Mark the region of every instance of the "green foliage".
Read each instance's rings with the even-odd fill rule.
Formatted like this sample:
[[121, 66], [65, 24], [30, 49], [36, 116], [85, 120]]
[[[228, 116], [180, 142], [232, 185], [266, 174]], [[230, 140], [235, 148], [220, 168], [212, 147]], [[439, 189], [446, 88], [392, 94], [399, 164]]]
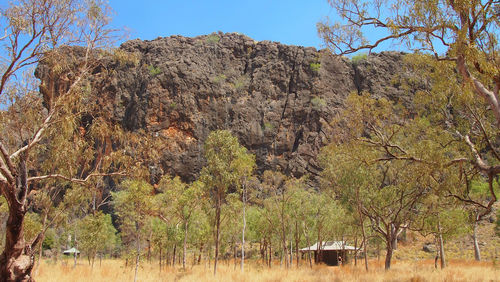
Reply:
[[58, 242], [57, 241], [57, 236], [56, 232], [53, 228], [49, 228], [46, 232], [45, 235], [43, 243], [42, 241], [42, 246], [43, 250], [50, 250], [57, 247]]
[[358, 64], [363, 61], [367, 59], [367, 54], [365, 53], [360, 53], [358, 54], [357, 54], [353, 56], [352, 55], [351, 62], [354, 64]]
[[143, 180], [125, 180], [120, 186], [121, 190], [117, 192], [112, 192], [113, 203], [115, 210], [115, 214], [118, 216], [120, 225], [120, 238], [124, 245], [124, 255], [132, 257], [137, 255], [142, 250], [141, 246], [143, 246], [148, 235], [148, 230], [151, 230], [151, 215], [157, 212], [157, 208], [152, 195], [154, 190], [152, 186]]
[[[431, 216], [426, 217], [426, 223], [430, 225], [434, 229], [434, 233], [441, 233], [444, 239], [448, 240], [454, 237], [468, 233], [470, 229], [468, 224], [466, 224], [469, 220], [469, 216], [467, 212], [460, 208], [455, 208], [451, 207], [447, 209], [440, 210], [438, 214]], [[440, 231], [437, 224], [437, 223], [439, 219], [439, 223]]]
[[161, 69], [152, 65], [149, 65], [148, 68], [150, 75], [154, 77], [160, 74], [161, 73]]
[[213, 78], [213, 82], [217, 84], [219, 84], [225, 82], [227, 78], [226, 75], [222, 74], [221, 74], [217, 75], [217, 76]]
[[[404, 226], [421, 230], [424, 218], [436, 213], [429, 206], [438, 207], [444, 214], [447, 209], [441, 208], [440, 202], [449, 201], [446, 197], [450, 188], [459, 185], [459, 180], [447, 163], [450, 158], [455, 158], [456, 149], [453, 136], [443, 133], [439, 127], [433, 125], [426, 118], [409, 116], [404, 107], [384, 99], [375, 99], [364, 93], [360, 95], [353, 93], [346, 100], [346, 107], [332, 124], [334, 133], [333, 142], [321, 150], [320, 161], [324, 169], [322, 175], [326, 185], [333, 188], [337, 196], [346, 208], [356, 212], [357, 220], [369, 219], [371, 230], [384, 238], [387, 247], [391, 245], [394, 233], [390, 230], [394, 228], [399, 233]], [[449, 218], [453, 220], [450, 227], [463, 219], [463, 210], [455, 213], [450, 212]], [[438, 219], [434, 218], [433, 223], [429, 222], [435, 232]], [[446, 224], [442, 219], [443, 230]], [[431, 196], [437, 199], [432, 201]]]
[[214, 213], [212, 218], [214, 219], [213, 224], [215, 228], [214, 237], [216, 248], [216, 259], [218, 259], [218, 253], [220, 245], [221, 225], [227, 216], [222, 217], [221, 214], [226, 214], [231, 205], [228, 206], [228, 200], [227, 195], [231, 190], [236, 191], [240, 189], [243, 182], [251, 176], [255, 167], [255, 156], [247, 152], [247, 149], [239, 144], [238, 139], [226, 130], [217, 130], [210, 133], [205, 142], [204, 153], [207, 162], [201, 171], [200, 180], [204, 185], [204, 192], [207, 198], [210, 199]]
[[218, 193], [225, 194], [230, 187], [240, 187], [242, 178], [250, 176], [255, 166], [255, 157], [251, 154], [247, 152], [247, 149], [240, 145], [237, 138], [232, 135], [228, 130], [218, 130], [210, 133], [205, 143], [205, 157], [207, 160], [207, 164], [202, 170], [200, 179], [205, 185], [205, 189], [208, 191], [214, 190]]
[[100, 253], [110, 252], [116, 248], [117, 241], [116, 230], [112, 224], [110, 214], [105, 214], [99, 211], [95, 214], [86, 215], [77, 225], [78, 232], [79, 248], [91, 258], [95, 258], [99, 251]]
[[35, 239], [38, 234], [42, 231], [42, 224], [39, 215], [35, 213], [29, 212], [27, 212], [23, 223], [24, 229], [25, 238], [27, 241], [31, 241]]
[[315, 72], [319, 72], [319, 71], [321, 67], [321, 63], [317, 62], [311, 62], [309, 66], [311, 70], [311, 71]]
[[263, 129], [268, 131], [272, 131], [274, 129], [274, 125], [270, 122], [264, 122]]
[[151, 243], [155, 251], [158, 252], [161, 250], [163, 250], [173, 242], [177, 242], [177, 238], [175, 233], [175, 229], [171, 228], [166, 222], [155, 217], [151, 219]]
[[151, 212], [153, 208], [151, 194], [153, 190], [152, 186], [146, 182], [141, 180], [127, 180], [121, 184], [122, 190], [116, 192], [112, 192], [113, 202], [116, 213], [122, 220], [130, 220], [134, 222], [143, 224], [146, 218]]
[[316, 96], [315, 96], [311, 99], [311, 103], [314, 109], [319, 110], [323, 108], [327, 105], [325, 100], [320, 97]]
[[203, 183], [197, 181], [190, 184], [183, 183], [179, 177], [170, 178], [169, 176], [164, 176], [159, 183], [158, 188], [161, 193], [156, 196], [157, 206], [159, 206], [160, 210], [164, 210], [163, 214], [167, 217], [174, 216], [174, 219], [180, 221], [185, 224], [189, 224], [193, 213], [194, 213], [200, 204], [202, 193], [204, 188]]
[[[489, 184], [487, 182], [478, 180], [475, 180], [471, 182], [470, 189], [470, 195], [477, 198], [483, 198], [483, 199], [488, 197], [491, 195], [490, 190]], [[498, 195], [500, 191], [498, 182], [492, 182], [494, 193]]]
[[142, 232], [149, 219], [149, 215], [153, 212], [154, 208], [152, 196], [153, 187], [145, 181], [139, 180], [127, 180], [121, 184], [122, 190], [116, 192], [112, 192], [113, 204], [115, 208], [115, 213], [119, 218], [121, 225], [121, 235], [124, 242], [134, 241], [139, 232]]
[[[460, 162], [461, 167], [454, 172], [469, 181], [478, 174], [489, 175], [489, 182], [498, 177], [500, 155], [496, 138], [500, 131], [500, 106], [498, 102], [498, 79], [500, 71], [500, 57], [498, 53], [499, 26], [498, 15], [499, 5], [493, 1], [365, 1], [337, 0], [328, 2], [339, 16], [338, 21], [332, 25], [326, 20], [318, 25], [318, 30], [328, 47], [334, 52], [340, 55], [352, 54], [361, 50], [370, 51], [384, 43], [394, 43], [403, 45], [416, 54], [404, 56], [412, 62], [414, 72], [422, 75], [417, 79], [409, 79], [401, 85], [403, 90], [422, 83], [421, 79], [433, 88], [429, 91], [421, 87], [414, 99], [420, 118], [429, 120], [433, 128], [438, 128], [442, 135], [426, 133], [426, 144], [441, 144], [444, 150], [439, 150], [435, 147], [428, 151], [435, 153], [439, 162], [466, 160]], [[479, 215], [478, 220], [489, 214], [496, 199], [494, 189], [490, 189], [488, 198], [469, 191], [470, 186], [462, 182], [448, 189], [448, 192], [466, 204]], [[365, 35], [373, 28], [379, 28], [387, 34], [376, 37]], [[415, 138], [416, 144], [424, 144]], [[439, 29], [439, 36], [434, 32]], [[412, 146], [405, 146], [404, 151]], [[437, 164], [427, 159], [433, 165]]]
[[220, 41], [220, 36], [217, 34], [213, 33], [209, 35], [205, 38], [205, 41], [206, 43], [215, 45], [216, 44]]
[[249, 83], [249, 77], [246, 75], [242, 75], [236, 79], [232, 85], [236, 90], [240, 90], [246, 87]]

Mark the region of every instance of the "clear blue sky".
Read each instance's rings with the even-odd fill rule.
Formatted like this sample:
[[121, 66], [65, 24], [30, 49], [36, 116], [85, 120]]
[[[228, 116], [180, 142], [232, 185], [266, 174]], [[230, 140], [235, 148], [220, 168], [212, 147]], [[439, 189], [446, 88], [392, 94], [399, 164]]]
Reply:
[[190, 37], [219, 31], [226, 32], [239, 32], [259, 41], [264, 40], [277, 41], [281, 43], [322, 48], [322, 43], [317, 34], [316, 23], [325, 17], [335, 15], [326, 0], [232, 0], [142, 0], [109, 0], [109, 4], [113, 9], [115, 14], [112, 25], [117, 28], [126, 27], [130, 30], [129, 39], [137, 38], [149, 40], [159, 37], [166, 37], [172, 35], [181, 35]]

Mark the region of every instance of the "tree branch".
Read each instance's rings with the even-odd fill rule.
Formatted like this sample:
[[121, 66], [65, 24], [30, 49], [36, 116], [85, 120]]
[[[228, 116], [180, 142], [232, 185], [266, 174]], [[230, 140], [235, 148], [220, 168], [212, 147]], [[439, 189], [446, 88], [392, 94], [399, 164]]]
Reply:
[[1, 141], [0, 142], [0, 151], [1, 157], [7, 166], [7, 167], [11, 173], [15, 171], [15, 168], [13, 164], [5, 147]]
[[495, 117], [497, 122], [497, 126], [500, 127], [500, 105], [497, 97], [494, 92], [489, 90], [475, 77], [470, 73], [466, 65], [465, 59], [463, 55], [459, 55], [457, 58], [457, 67], [460, 73], [465, 80], [471, 81], [474, 87], [475, 92], [482, 96], [490, 106], [493, 113]]
[[127, 174], [123, 172], [116, 172], [114, 173], [94, 173], [90, 174], [85, 178], [84, 179], [78, 178], [73, 178], [60, 174], [53, 174], [40, 176], [28, 177], [28, 183], [30, 182], [42, 180], [47, 179], [60, 179], [65, 180], [71, 182], [78, 183], [82, 184], [87, 182], [89, 180], [94, 177], [111, 176], [126, 176]]
[[[51, 107], [51, 111], [45, 119], [43, 123], [37, 131], [31, 141], [26, 145], [22, 147], [15, 152], [10, 156], [10, 159], [14, 159], [22, 153], [28, 151], [34, 146], [42, 139], [43, 135], [47, 128], [51, 125], [52, 121], [52, 119], [54, 116], [56, 112], [57, 106], [52, 108]], [[62, 96], [69, 94], [72, 90], [81, 80], [86, 71], [82, 71], [82, 73], [75, 80], [71, 85], [69, 88]]]

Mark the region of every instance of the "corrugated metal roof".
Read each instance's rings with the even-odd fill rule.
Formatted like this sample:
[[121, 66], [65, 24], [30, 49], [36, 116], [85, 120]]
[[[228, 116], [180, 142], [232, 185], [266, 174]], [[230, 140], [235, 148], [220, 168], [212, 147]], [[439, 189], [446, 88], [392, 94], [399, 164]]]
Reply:
[[[348, 250], [356, 250], [356, 248], [352, 246], [347, 245], [347, 242], [343, 241], [325, 241], [327, 242], [322, 242], [322, 245], [321, 250]], [[306, 247], [299, 250], [301, 251], [316, 251], [318, 248], [318, 242], [317, 242], [310, 247]]]
[[71, 248], [67, 250], [63, 251], [63, 254], [73, 254], [75, 253], [79, 254], [81, 252], [79, 251], [75, 248], [73, 248], [75, 247]]

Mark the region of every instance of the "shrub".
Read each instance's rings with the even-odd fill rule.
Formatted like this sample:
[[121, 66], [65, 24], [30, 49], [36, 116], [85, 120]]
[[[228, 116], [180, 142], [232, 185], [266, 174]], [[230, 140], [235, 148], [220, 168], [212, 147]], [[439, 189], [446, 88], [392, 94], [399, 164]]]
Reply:
[[222, 74], [217, 75], [214, 79], [213, 77], [213, 82], [216, 83], [221, 83], [225, 81], [227, 79], [226, 75]]
[[43, 250], [53, 249], [56, 245], [57, 241], [56, 240], [56, 236], [57, 236], [54, 230], [55, 229], [48, 229], [46, 233], [45, 234], [44, 241], [42, 242], [42, 246]]
[[362, 61], [367, 59], [367, 54], [365, 53], [362, 53], [355, 55], [351, 58], [351, 62], [355, 64], [357, 64]]
[[314, 72], [319, 72], [320, 68], [321, 68], [321, 64], [318, 62], [313, 62], [311, 63], [310, 64], [310, 69]]
[[236, 79], [236, 80], [233, 85], [236, 90], [238, 90], [242, 89], [248, 85], [249, 84], [249, 80], [248, 76], [244, 75], [243, 75]]
[[318, 110], [326, 106], [327, 105], [325, 100], [317, 96], [315, 96], [312, 100], [311, 98], [311, 103], [313, 107], [313, 108]]
[[159, 68], [152, 65], [151, 64], [148, 68], [149, 72], [151, 76], [155, 76], [161, 73], [161, 70]]
[[220, 39], [219, 35], [215, 34], [211, 34], [206, 37], [205, 42], [209, 44], [217, 44], [220, 40]]
[[275, 127], [274, 126], [272, 123], [268, 122], [264, 122], [263, 129], [266, 130], [271, 130]]

